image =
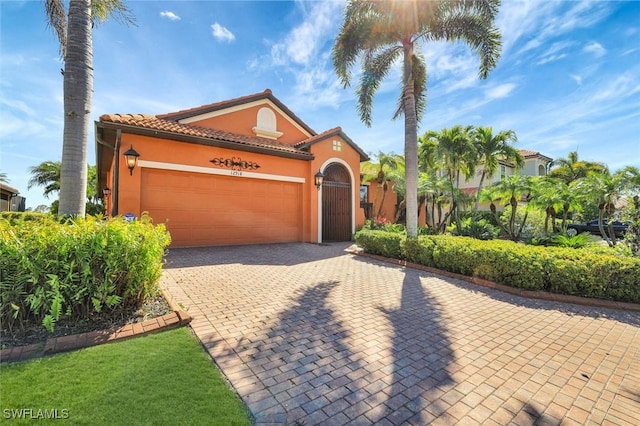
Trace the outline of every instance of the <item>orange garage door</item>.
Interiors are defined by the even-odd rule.
[[[165,223],[171,234],[173,246],[189,246],[224,245],[302,241],[302,231],[301,184],[285,182],[152,169],[142,169],[141,210],[147,211],[155,223]]]

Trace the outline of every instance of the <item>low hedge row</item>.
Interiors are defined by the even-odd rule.
[[[144,218],[130,223],[119,217],[105,220],[94,218],[68,220],[61,222],[51,215],[25,215],[23,219],[16,217],[0,218],[0,320],[4,330],[40,322],[51,332],[56,322],[62,318],[73,320],[85,320],[105,309],[114,309],[140,305],[146,298],[158,292],[157,285],[161,272],[164,253],[171,239],[163,224],[156,226]]]
[[[604,253],[598,250],[530,246],[502,240],[483,241],[466,237],[443,235],[426,236],[410,239],[403,234],[366,230],[360,230],[355,237],[356,242],[365,252],[399,259],[464,275],[482,278],[501,284],[518,288],[636,303],[640,303],[640,259]]]

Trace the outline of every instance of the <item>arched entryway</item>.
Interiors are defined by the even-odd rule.
[[[352,185],[349,172],[343,165],[336,163],[332,163],[327,166],[324,171],[324,179],[322,187],[322,241],[347,241],[351,240],[352,234]]]

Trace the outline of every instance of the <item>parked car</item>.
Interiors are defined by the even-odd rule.
[[[571,236],[579,233],[588,232],[595,235],[600,235],[600,230],[598,224],[599,220],[593,220],[583,224],[569,224],[567,227],[567,234]],[[613,221],[612,224],[614,233],[616,237],[623,237],[628,228],[628,224],[618,221]],[[609,232],[607,219],[603,220],[603,225],[605,232],[608,236]]]

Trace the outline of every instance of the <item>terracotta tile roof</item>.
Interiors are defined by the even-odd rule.
[[[267,88],[262,92],[227,100],[192,108],[164,114],[158,115],[156,118],[176,121],[227,108],[252,102],[263,99],[268,99],[290,117],[294,120],[310,134],[315,136],[316,132],[297,116],[277,98],[273,94],[271,90]]]
[[[229,142],[242,145],[276,151],[286,152],[313,158],[313,155],[294,146],[259,137],[251,137],[189,124],[181,124],[175,121],[159,118],[162,116],[157,116],[145,114],[105,114],[100,117],[100,123],[110,123],[129,126],[134,128],[158,131],[195,138],[202,138],[217,141]]]
[[[520,154],[524,156],[525,157],[529,157],[538,155],[539,153],[535,151],[524,149],[519,149]]]
[[[353,148],[360,154],[361,161],[365,161],[369,160],[368,155],[346,135],[343,131],[341,127],[335,127],[297,143],[294,146],[298,148],[306,148],[312,145],[317,142],[321,141],[332,136],[339,135],[343,139]]]
[[[539,152],[525,149],[519,149],[520,154],[524,157],[526,158],[539,157],[545,158],[550,160],[552,159],[544,155]]]

